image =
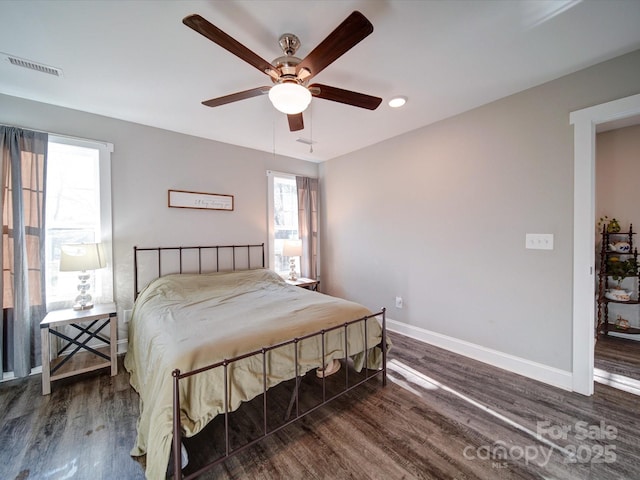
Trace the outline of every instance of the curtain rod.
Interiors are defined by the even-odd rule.
[[[36,129],[29,127],[22,126],[18,125],[9,125],[3,124],[4,126],[24,129],[29,130],[40,133],[46,133],[49,135],[67,139],[77,141],[87,142],[92,142],[97,143],[103,145],[107,148],[110,153],[113,153],[114,149],[114,145],[113,143],[100,140],[91,139],[72,136],[44,130]]]

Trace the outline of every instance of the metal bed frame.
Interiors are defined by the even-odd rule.
[[[222,270],[236,270],[237,257],[236,252],[241,249],[246,249],[246,255],[247,265],[245,269],[258,268],[265,268],[265,248],[264,243],[261,244],[231,245],[176,247],[151,247],[143,248],[134,246],[134,301],[140,293],[138,272],[139,260],[139,252],[156,252],[157,258],[157,274],[152,278],[158,278],[169,273],[195,273],[195,270],[188,269],[184,264],[184,252],[196,251],[198,255],[198,263],[197,273],[217,272],[221,271],[220,251],[231,251],[231,263],[224,268],[223,266]],[[165,252],[177,252],[178,256],[178,271],[164,273],[162,268],[163,254]],[[202,255],[203,251],[212,251],[215,250],[215,267],[203,268],[203,260]],[[252,267],[252,261],[251,252],[257,250],[262,253],[260,257],[261,262],[259,267]]]
[[[386,309],[382,308],[379,312],[332,327],[272,345],[187,372],[182,372],[178,369],[173,371],[173,438],[172,445],[174,478],[186,480],[194,479],[205,472],[318,409],[323,406],[360,386],[381,376],[383,386],[387,385],[387,350]],[[182,430],[180,416],[180,381],[213,369],[223,368],[224,387],[224,422],[225,452],[218,458],[208,463],[189,475],[183,477],[181,448],[182,442]],[[263,404],[262,409],[262,434],[242,446],[232,449],[230,445],[228,391],[228,368],[232,363],[257,355],[262,355]],[[326,377],[322,377],[322,401],[303,412],[300,411],[300,376],[297,344],[304,340],[320,336],[322,345],[322,358],[325,358],[325,334],[344,328],[345,368],[345,387],[327,399]],[[294,344],[295,385],[284,422],[270,430],[267,423],[267,381],[266,356],[269,351]],[[135,299],[140,292],[138,282],[138,252],[147,251],[157,251],[158,262],[157,267],[158,277],[162,276],[162,251],[177,251],[179,259],[179,267],[177,273],[186,273],[183,268],[183,252],[194,250],[198,251],[198,273],[205,273],[209,271],[221,271],[219,250],[232,250],[231,270],[236,270],[236,250],[247,249],[247,269],[251,268],[251,250],[261,248],[261,269],[265,266],[264,244],[184,247],[164,247],[144,248],[134,247],[134,281]],[[363,322],[364,328],[364,378],[350,385],[348,364],[348,326]],[[380,343],[371,347],[381,347],[382,357],[382,366],[380,370],[371,371],[367,369],[369,349],[367,342],[367,320],[380,316],[382,331]],[[215,249],[216,255],[215,270],[202,269],[202,250]],[[291,419],[293,405],[296,411]]]

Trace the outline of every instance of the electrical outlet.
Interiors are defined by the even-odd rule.
[[[396,308],[402,309],[403,307],[403,298],[399,296],[396,296],[395,299],[395,304]]]
[[[125,324],[129,322],[132,314],[132,310],[130,309],[126,310],[123,310],[124,322]]]

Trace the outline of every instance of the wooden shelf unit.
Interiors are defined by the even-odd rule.
[[[609,304],[614,304],[634,306],[640,305],[640,300],[638,296],[639,279],[638,260],[638,253],[637,249],[634,245],[634,232],[631,223],[627,232],[608,232],[608,225],[604,224],[602,232],[602,243],[600,251],[600,268],[598,285],[597,304],[597,314],[596,337],[602,334],[607,335],[610,331],[614,332],[630,334],[640,334],[640,328],[629,327],[628,329],[618,328],[616,325],[609,322]],[[609,268],[609,262],[610,258],[615,256],[624,257],[624,260],[633,259],[636,264],[635,274],[628,274],[624,278],[635,278],[635,283],[634,287],[635,297],[627,301],[615,300],[607,298],[605,294],[608,288],[608,280],[611,275]],[[610,250],[609,245],[612,241],[612,237],[619,241],[625,241],[629,243],[630,247],[629,252],[619,252]]]

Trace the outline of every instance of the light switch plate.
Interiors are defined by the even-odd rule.
[[[543,234],[527,233],[526,236],[525,247],[528,249],[534,249],[553,250],[554,238],[553,234]]]

